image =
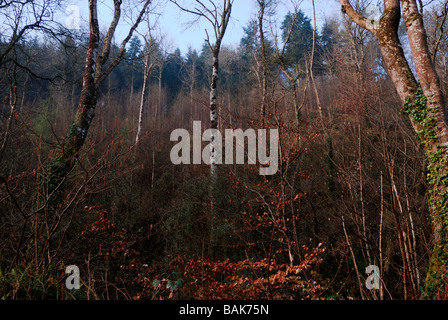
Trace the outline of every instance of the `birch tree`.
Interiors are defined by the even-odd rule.
[[[206,41],[212,54],[213,61],[212,66],[212,75],[210,81],[210,129],[218,129],[218,117],[217,92],[217,84],[219,72],[219,56],[223,39],[229,23],[232,9],[233,0],[220,0],[221,5],[215,3],[219,1],[210,1],[208,6],[199,0],[195,0],[195,6],[191,9],[180,6],[176,0],[170,0],[184,11],[194,15],[199,19],[204,19],[208,21],[212,27],[214,38],[214,43],[210,37],[209,32],[206,28]],[[216,179],[217,175],[217,158],[216,139],[217,137],[212,134],[210,148],[210,155],[211,177]]]
[[[139,108],[139,113],[137,133],[135,139],[135,143],[138,144],[141,138],[142,126],[144,111],[147,98],[147,92],[148,82],[149,76],[154,66],[154,62],[151,56],[153,48],[154,40],[151,31],[151,27],[148,22],[148,31],[146,35],[142,35],[145,43],[144,64],[142,89]]]
[[[412,125],[418,136],[426,155],[428,174],[427,179],[430,197],[429,208],[433,224],[433,238],[434,246],[426,279],[424,296],[428,298],[447,298],[448,292],[448,267],[446,263],[448,256],[448,135],[446,108],[446,103],[427,43],[427,36],[423,21],[423,17],[416,0],[384,0],[384,10],[379,21],[372,21],[356,11],[348,0],[339,0],[343,13],[347,14],[349,18],[361,27],[371,32],[378,40],[383,58],[389,75],[404,106],[402,112],[409,116]],[[398,34],[399,23],[403,16],[417,76],[414,75],[406,58]]]

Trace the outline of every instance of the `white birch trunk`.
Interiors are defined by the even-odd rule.
[[[140,102],[139,111],[139,115],[137,132],[135,140],[135,144],[139,144],[141,137],[142,127],[143,117],[145,109],[146,100],[147,94],[147,85],[150,72],[152,68],[152,64],[150,64],[150,51],[149,53],[150,48],[148,45],[148,50],[147,54],[145,58],[144,77],[143,82]]]

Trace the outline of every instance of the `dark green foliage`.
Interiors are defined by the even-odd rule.
[[[305,58],[312,50],[313,36],[313,29],[310,18],[308,18],[300,9],[296,14],[288,12],[281,26],[282,32],[282,37],[283,41],[289,40],[286,47],[285,61],[287,65],[291,65],[304,62]]]
[[[179,49],[176,49],[172,54],[168,55],[166,65],[163,71],[163,85],[167,88],[168,94],[168,99],[167,103],[170,104],[173,102],[179,93],[182,87],[182,82],[180,76],[182,65],[183,59],[181,53]]]

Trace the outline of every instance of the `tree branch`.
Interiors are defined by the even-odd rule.
[[[343,13],[348,15],[351,20],[361,27],[375,34],[375,29],[373,28],[373,24],[369,24],[367,18],[363,16],[355,10],[348,0],[339,0],[339,1],[341,5],[341,10]]]

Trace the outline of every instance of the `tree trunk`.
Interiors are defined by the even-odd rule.
[[[430,191],[430,212],[432,217],[433,227],[434,247],[425,284],[425,293],[432,298],[446,298],[448,294],[448,268],[447,264],[448,254],[448,157],[448,133],[445,101],[438,77],[428,47],[426,33],[423,22],[423,18],[417,7],[416,1],[402,0],[403,17],[405,21],[406,27],[417,73],[426,102],[422,110],[426,117],[423,121],[419,121],[419,134],[426,152],[429,172],[428,180]]]
[[[219,49],[215,49],[213,52],[213,71],[211,79],[210,102],[210,129],[218,129],[218,121],[217,98],[217,83],[219,71]],[[217,174],[216,153],[216,137],[212,136],[210,147],[211,147],[210,153],[210,157],[211,175],[212,179],[215,179]]]
[[[161,118],[162,108],[163,110],[162,101],[162,78],[163,70],[159,70],[158,83],[158,101],[155,114],[155,120],[157,124],[159,121],[158,122],[159,116],[161,120]]]
[[[139,110],[138,128],[135,140],[135,143],[138,144],[140,140],[141,137],[142,127],[143,118],[146,101],[147,93],[146,95],[148,79],[152,66],[150,63],[150,54],[149,52],[150,48],[148,45],[148,50],[146,58],[145,56],[144,76],[141,95]]]
[[[366,19],[356,12],[347,0],[339,0],[342,6],[342,11],[348,15],[354,22],[373,33],[379,42],[384,60],[389,74],[404,105],[402,112],[408,115],[413,126],[419,137],[427,158],[428,180],[430,199],[429,208],[433,223],[433,229],[434,247],[426,280],[424,296],[428,298],[446,298],[448,294],[448,270],[446,261],[448,261],[448,183],[448,129],[446,119],[446,107],[438,76],[435,70],[428,48],[427,39],[422,16],[419,11],[415,0],[401,0],[401,5],[399,0],[384,0],[385,8],[378,29]],[[401,6],[413,57],[420,84],[415,78],[405,57],[398,35],[398,29],[401,16]]]
[[[102,43],[101,55],[99,52],[100,35],[99,31],[97,0],[89,0],[89,18],[90,32],[83,79],[81,94],[75,118],[67,133],[63,143],[60,148],[55,157],[46,167],[46,176],[38,182],[45,188],[47,197],[53,194],[61,191],[63,182],[65,178],[72,170],[75,166],[77,159],[86,139],[91,123],[94,117],[97,100],[98,91],[103,81],[109,76],[112,71],[122,60],[124,56],[126,46],[135,30],[141,21],[151,0],[146,0],[143,4],[142,8],[135,22],[131,27],[125,39],[121,42],[119,55],[113,60],[105,70],[102,70],[110,55],[112,39],[121,16],[121,8],[122,2],[118,0],[114,0],[114,15],[107,32]],[[58,204],[59,200],[53,198],[54,204]]]
[[[97,4],[95,0],[89,0],[90,24],[90,34],[88,47],[86,55],[86,61],[83,79],[83,84],[75,118],[58,153],[52,162],[47,166],[48,172],[48,178],[44,181],[47,195],[52,194],[55,189],[58,188],[65,176],[70,172],[74,165],[79,152],[85,140],[94,115],[95,108],[97,104],[97,93],[94,78],[96,67],[96,61],[98,54],[99,32],[97,13]]]
[[[267,81],[268,69],[266,53],[266,46],[264,33],[263,26],[265,12],[266,6],[265,0],[258,1],[259,5],[258,25],[260,37],[261,54],[262,64],[262,100],[260,109],[261,113],[262,126],[265,127],[266,110],[267,88]]]

